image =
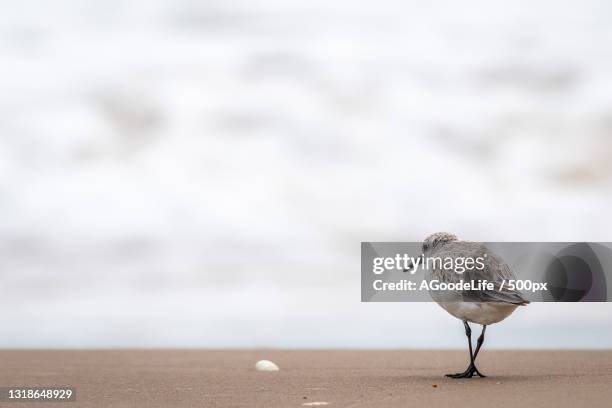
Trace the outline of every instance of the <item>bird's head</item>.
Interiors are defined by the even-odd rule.
[[[422,250],[423,254],[425,254],[431,251],[435,248],[446,243],[456,241],[458,240],[457,236],[453,234],[445,232],[437,232],[426,237],[424,241],[422,246]]]

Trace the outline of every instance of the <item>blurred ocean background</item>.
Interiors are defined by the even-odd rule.
[[[463,327],[435,304],[360,304],[360,241],[416,241],[435,231],[452,231],[464,239],[488,241],[611,241],[612,188],[612,3],[599,1],[386,1],[190,0],[0,1],[0,319],[0,347],[464,347]],[[602,304],[531,304],[488,332],[487,347],[612,347],[612,305]]]

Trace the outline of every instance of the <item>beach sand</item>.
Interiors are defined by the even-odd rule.
[[[454,380],[443,377],[445,373],[461,371],[467,366],[467,351],[407,350],[247,350],[225,351],[193,350],[63,350],[59,351],[3,350],[0,354],[0,386],[74,386],[77,390],[77,402],[53,403],[53,407],[299,407],[314,402],[326,402],[332,407],[573,407],[578,406],[609,407],[612,402],[612,351],[484,351],[478,359],[479,369],[489,377],[463,380]],[[270,359],[280,366],[280,372],[256,372],[253,366],[259,359]],[[0,403],[0,406],[37,407],[48,406],[40,403]]]

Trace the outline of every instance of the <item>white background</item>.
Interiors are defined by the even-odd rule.
[[[464,347],[463,327],[435,304],[360,304],[360,241],[416,241],[435,231],[451,231],[463,239],[489,241],[610,241],[612,161],[612,4],[598,1],[461,2],[453,1],[183,1],[179,0],[87,1],[1,1],[0,6],[0,347],[118,347],[159,346],[224,347]],[[490,347],[612,347],[611,304],[531,304],[488,332]]]

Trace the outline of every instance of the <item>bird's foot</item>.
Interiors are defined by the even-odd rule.
[[[474,376],[474,374],[475,374],[480,377],[486,377],[486,376],[479,372],[475,365],[471,364],[465,371],[461,373],[451,374],[446,374],[446,377],[458,379],[459,378],[470,378]]]

